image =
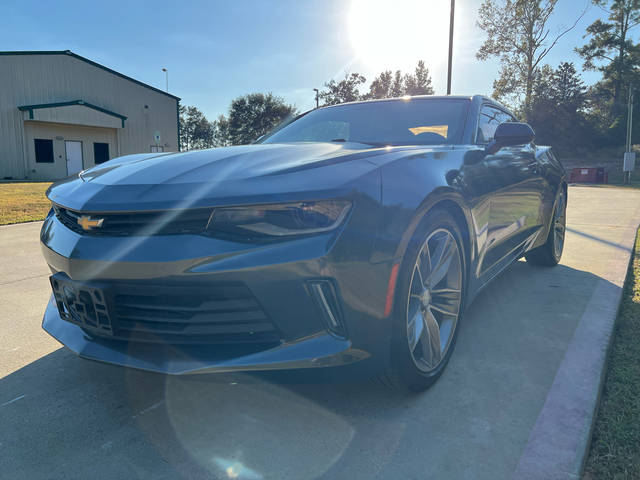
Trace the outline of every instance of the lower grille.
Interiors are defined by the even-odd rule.
[[[114,336],[136,341],[171,343],[227,344],[266,343],[278,344],[280,340],[280,334],[246,286],[241,284],[216,286],[116,284],[114,290],[114,317],[115,329]]]
[[[59,272],[50,278],[57,306],[62,319],[79,325],[89,333],[123,340],[169,344],[250,345],[259,349],[274,346],[281,342],[281,334],[270,320],[249,289],[243,283],[225,284],[206,284],[143,282],[82,282],[71,280],[65,273]]]

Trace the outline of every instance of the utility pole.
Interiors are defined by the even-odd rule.
[[[451,0],[450,17],[449,45],[448,62],[447,92],[447,96],[451,94],[452,70],[453,43],[454,28],[455,8],[455,0]]]
[[[164,68],[162,68],[162,71],[165,72],[166,87],[166,91],[168,94],[169,88],[169,82],[168,73],[168,69]]]
[[[315,93],[316,109],[319,108],[319,90],[316,88],[314,88]]]
[[[623,183],[627,184],[631,184],[631,173],[635,167],[635,152],[632,152],[632,144],[633,112],[634,96],[633,85],[629,85],[629,92],[628,107],[627,122],[626,145],[626,151],[624,155],[623,168]]]

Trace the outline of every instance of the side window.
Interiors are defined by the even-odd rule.
[[[494,134],[499,124],[507,122],[514,122],[515,120],[512,116],[506,113],[501,110],[491,106],[486,105],[482,107],[480,115],[476,143],[482,144],[486,144],[493,140]]]
[[[518,120],[516,118],[509,114],[503,113],[504,117],[503,123],[504,122],[518,122]]]

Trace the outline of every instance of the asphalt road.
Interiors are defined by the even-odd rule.
[[[553,444],[553,420],[568,403],[566,386],[580,374],[574,367],[585,363],[574,351],[591,351],[580,334],[591,316],[613,318],[636,225],[640,222],[640,191],[609,188],[570,187],[568,211],[568,233],[562,265],[552,269],[536,268],[517,261],[477,298],[464,319],[452,361],[438,383],[424,395],[403,395],[368,381],[332,384],[249,375],[190,377],[167,377],[99,364],[77,358],[40,330],[41,315],[49,295],[48,270],[40,255],[38,240],[39,223],[0,227],[0,477],[13,479],[58,478],[228,478],[249,479],[272,478],[413,478],[496,479],[526,476],[527,464],[539,465],[541,448]],[[584,438],[590,418],[586,407],[581,431],[574,436]],[[602,331],[598,351],[601,357],[606,347],[607,331]]]

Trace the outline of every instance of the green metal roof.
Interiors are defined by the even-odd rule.
[[[76,105],[81,105],[120,119],[122,123],[122,127],[124,128],[124,123],[127,117],[117,113],[81,100],[75,100],[71,101],[54,103],[19,106],[18,109],[22,111],[29,111],[29,115],[30,119],[33,119],[33,110],[40,109],[60,107]]]

